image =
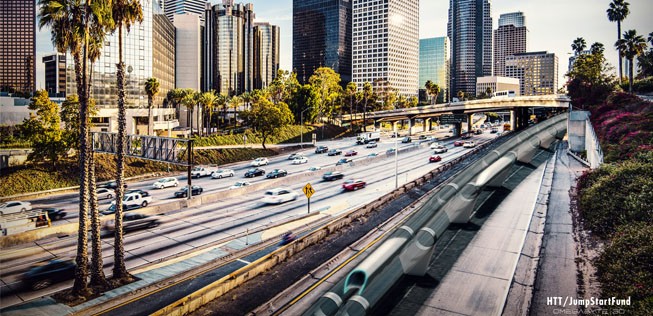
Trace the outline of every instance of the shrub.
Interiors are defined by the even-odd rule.
[[[610,242],[600,255],[597,261],[598,276],[602,286],[602,296],[606,298],[613,297],[626,299],[631,297],[631,306],[608,306],[607,309],[624,309],[620,314],[631,315],[649,315],[653,308],[653,226],[644,222],[620,227]]]

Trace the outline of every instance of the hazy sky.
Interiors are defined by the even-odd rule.
[[[522,11],[526,17],[526,25],[529,30],[528,39],[528,51],[546,50],[556,54],[559,59],[560,87],[564,82],[564,74],[567,70],[568,58],[571,51],[570,45],[576,37],[584,37],[589,45],[594,42],[601,42],[606,46],[606,59],[616,67],[617,63],[617,54],[613,47],[617,35],[616,24],[608,21],[606,13],[610,0],[493,0],[492,5],[492,15],[495,28],[500,14],[518,11]],[[253,3],[257,21],[265,21],[281,26],[281,69],[292,69],[292,0],[252,0],[247,2]],[[446,36],[446,29],[449,0],[420,0],[420,38]],[[636,29],[638,34],[647,35],[653,31],[653,0],[629,0],[631,13],[622,24],[622,32],[629,29]],[[53,50],[50,42],[49,31],[41,31],[37,36],[37,66],[37,88],[43,87],[43,65],[39,56]]]

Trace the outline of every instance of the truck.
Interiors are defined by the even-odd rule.
[[[372,141],[379,141],[380,139],[380,133],[378,132],[367,132],[363,133],[360,133],[357,137],[357,144],[366,144]]]
[[[152,202],[152,196],[144,196],[139,193],[132,193],[130,194],[126,194],[123,199],[122,204],[123,202],[123,208],[125,211],[138,208],[145,207]],[[115,209],[116,201],[113,201],[108,209],[102,212],[104,215],[111,214],[115,213]]]
[[[194,178],[198,178],[208,176],[210,176],[215,170],[209,168],[203,167],[194,167],[191,172],[191,176]]]

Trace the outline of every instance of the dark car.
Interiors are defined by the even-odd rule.
[[[498,133],[498,128],[495,127],[491,129],[491,133]]]
[[[149,195],[150,197],[149,192],[139,189],[133,189],[126,191],[125,194],[138,193],[143,197],[148,197]]]
[[[126,231],[135,230],[145,228],[151,228],[160,225],[160,221],[157,217],[149,216],[137,213],[125,213],[123,216],[123,230]],[[115,231],[115,223],[112,219],[106,223],[107,230],[111,231]]]
[[[174,197],[179,198],[184,198],[188,196],[188,192],[187,187],[184,187],[174,193]],[[195,185],[193,185],[191,191],[193,196],[199,195],[203,192],[203,188],[199,186]]]
[[[425,135],[421,135],[417,138],[420,140],[424,140],[427,139],[427,136]]]
[[[483,132],[483,130],[481,129],[477,129],[475,133],[478,135],[482,134]]]
[[[458,147],[462,146],[464,142],[462,141],[454,141],[453,145],[456,147]]]
[[[101,214],[106,215],[114,214],[116,211],[116,204],[114,203],[109,206],[109,208],[100,212]],[[128,211],[134,209],[140,208],[140,206],[136,205],[127,205],[123,204],[123,211]]]
[[[351,179],[353,180],[349,180],[345,181],[342,185],[342,188],[347,191],[354,191],[363,188],[365,188],[366,184],[366,182],[362,180],[355,180]]]
[[[466,133],[462,134],[461,138],[464,139],[469,139],[473,136],[472,135],[471,133]]]
[[[101,184],[96,187],[101,188],[107,188],[115,190],[118,186],[116,181],[109,181],[109,182],[102,184]],[[123,186],[125,188],[129,187],[128,186],[127,183],[124,183]]]
[[[327,151],[329,150],[327,146],[319,146],[315,149],[315,153],[317,154],[329,152]]]
[[[394,155],[396,150],[394,149],[396,148],[391,148],[386,151],[386,155]]]
[[[58,220],[63,218],[68,214],[62,209],[54,208],[48,207],[50,208],[35,208],[31,210],[36,211],[47,212],[48,216],[49,219],[53,221]]]
[[[270,179],[273,178],[283,177],[287,175],[287,171],[282,169],[274,169],[266,175],[266,178]]]
[[[341,179],[344,177],[344,173],[343,175],[342,173],[337,171],[332,171],[334,172],[326,172],[323,176],[323,180],[328,181],[333,181]]]
[[[336,164],[336,166],[344,164],[351,163],[352,161],[352,159],[344,158],[340,159]]]
[[[353,156],[357,155],[357,151],[353,150],[348,150],[350,151],[345,152],[345,155],[346,157]]]
[[[57,260],[53,260],[44,264],[32,267],[27,272],[23,274],[22,279],[23,284],[28,288],[32,290],[39,290],[47,287],[55,283],[73,279],[76,266],[73,261]]]
[[[403,143],[411,143],[412,141],[411,137],[405,136],[407,137],[405,137],[400,141]]]
[[[251,168],[246,172],[244,176],[247,178],[255,177],[257,176],[261,176],[265,174],[265,170],[260,168]]]
[[[337,149],[332,149],[328,151],[327,155],[330,156],[339,155],[343,152],[341,150]]]

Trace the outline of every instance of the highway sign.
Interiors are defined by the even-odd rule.
[[[439,117],[440,124],[443,125],[460,123],[468,121],[467,120],[467,115],[465,114],[444,114]]]
[[[306,197],[310,199],[310,198],[315,192],[315,191],[312,187],[310,183],[307,183],[303,188],[302,190],[306,196]]]

